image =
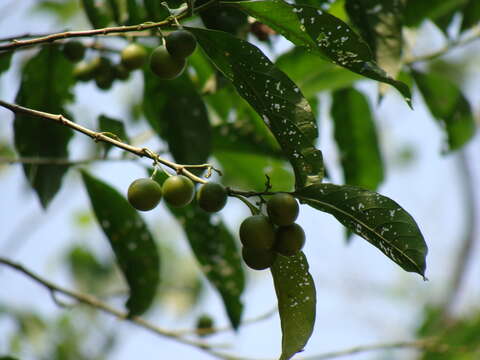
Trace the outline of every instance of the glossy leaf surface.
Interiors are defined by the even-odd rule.
[[[313,145],[318,133],[311,107],[298,88],[284,73],[277,69],[271,61],[255,46],[245,41],[223,32],[191,28],[202,48],[216,66],[233,84],[238,92],[261,116],[274,135],[291,164],[294,170],[296,178],[296,188],[321,181],[323,177],[323,162],[321,152]]]
[[[302,202],[324,212],[331,214],[341,223],[350,230],[366,240],[376,247],[406,271],[418,273],[424,277],[426,266],[427,247],[422,234],[414,219],[402,207],[392,200],[375,192],[352,186],[342,186],[330,184],[318,184],[307,187],[296,192],[296,197]]]
[[[154,299],[160,279],[160,260],[158,250],[154,240],[144,221],[138,213],[119,192],[107,184],[96,178],[86,172],[82,172],[82,177],[95,215],[100,226],[107,237],[114,253],[118,264],[127,282],[130,292],[126,305],[129,316],[138,316],[147,311]]]
[[[273,279],[278,301],[278,306],[281,323],[282,333],[282,352],[280,360],[287,360],[291,358],[298,352],[303,350],[313,331],[315,321],[316,307],[316,292],[313,279],[309,272],[309,265],[304,254],[301,252],[298,254],[288,257],[278,255],[271,269]]]

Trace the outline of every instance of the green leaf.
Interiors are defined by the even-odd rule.
[[[71,91],[74,81],[72,75],[72,64],[63,55],[56,45],[48,45],[27,62],[23,68],[20,88],[14,101],[18,104],[33,109],[55,114],[66,114],[64,104],[73,98]],[[68,158],[68,144],[72,136],[72,131],[61,125],[48,120],[23,114],[15,114],[14,129],[15,147],[20,156],[27,157]],[[61,165],[37,165],[23,164],[24,173],[31,186],[36,192],[43,207],[47,207],[61,186],[62,179],[69,167]]]
[[[119,192],[107,184],[96,178],[86,172],[82,172],[82,177],[89,196],[92,207],[99,224],[107,237],[115,255],[120,268],[125,277],[130,290],[130,294],[126,304],[129,316],[137,316],[142,314],[152,305],[160,278],[160,260],[156,244],[145,223],[138,213]]]
[[[446,133],[446,144],[444,151],[451,151],[459,149],[471,139],[475,133],[475,122],[471,107],[467,99],[456,85],[446,77],[439,74],[429,73],[427,74],[414,71],[413,76],[423,97],[425,102],[433,116],[440,124]]]
[[[113,19],[117,25],[120,25],[121,23],[121,14],[119,0],[107,0],[107,3],[109,7]]]
[[[377,248],[406,271],[415,272],[423,276],[426,268],[425,258],[428,250],[422,234],[412,216],[391,199],[369,190],[347,185],[342,186],[330,184],[316,184],[297,191],[295,195],[301,202],[306,203],[314,208],[333,215],[336,219],[350,230],[365,239]]]
[[[374,120],[367,100],[363,94],[352,88],[335,91],[333,94],[333,99],[331,111],[334,127],[334,137],[339,149],[340,158],[344,174],[344,180],[346,184],[359,186],[372,190],[376,189],[383,179],[383,167]]]
[[[317,8],[304,5],[291,5],[282,0],[259,0],[227,3],[242,9],[252,16],[270,26],[296,45],[305,47],[311,51],[318,52],[335,64],[366,77],[392,85],[402,94],[410,106],[411,100],[411,94],[407,85],[390,77],[376,64],[375,59],[369,47],[346,23],[336,17]]]
[[[100,131],[106,133],[106,135],[110,136],[120,141],[128,143],[129,141],[128,137],[125,130],[124,124],[121,120],[114,119],[102,114],[98,118],[99,126]],[[107,155],[109,151],[113,146],[109,144],[105,144],[106,152],[105,150],[105,155]],[[113,136],[115,134],[116,138]]]
[[[220,3],[213,7],[201,12],[200,16],[206,28],[223,31],[236,35],[244,37],[248,28],[247,15],[237,9],[223,6]],[[206,3],[209,0],[196,0],[196,7]]]
[[[402,67],[402,51],[403,45],[402,28],[403,0],[346,0],[345,7],[350,18],[359,30],[362,36],[373,51],[376,60],[379,66],[392,78],[396,78]],[[380,93],[381,95],[387,90],[380,86]]]
[[[160,21],[164,19],[170,15],[167,8],[160,3],[162,2],[155,0],[143,0],[144,5],[146,12],[148,21]]]
[[[0,53],[0,75],[9,69],[13,52],[2,52],[4,53]]]
[[[313,331],[315,321],[316,305],[316,293],[313,279],[309,272],[309,265],[305,256],[301,251],[297,254],[289,257],[278,255],[271,269],[273,279],[278,301],[278,306],[281,323],[282,333],[282,354],[279,360],[287,360],[294,356],[297,352],[302,351]]]
[[[193,252],[200,265],[202,271],[221,296],[228,316],[234,329],[238,328],[243,310],[243,305],[240,299],[245,286],[245,275],[241,263],[239,252],[234,238],[223,222],[219,218],[201,210],[194,202],[182,208],[176,208],[170,207],[170,209],[184,229]],[[155,180],[162,184],[166,177],[165,173],[156,173]]]
[[[170,152],[178,163],[187,164],[197,164],[206,162],[210,154],[212,145],[212,133],[205,103],[186,74],[174,81],[161,81],[145,71],[144,109],[149,122],[159,135],[167,140]]]
[[[354,82],[364,79],[361,76],[346,69],[326,61],[317,53],[308,52],[305,48],[300,47],[296,47],[291,50],[279,56],[275,63],[278,68],[286,73],[299,87],[304,95],[309,99],[315,96],[320,92],[330,90],[334,90],[352,85]]]
[[[109,18],[107,16],[102,10],[95,2],[95,0],[81,0],[84,11],[87,17],[93,28],[103,28],[107,26],[109,22]]]
[[[137,0],[126,0],[127,6],[127,10],[128,16],[127,25],[133,25],[141,23],[142,19],[142,15],[140,13],[140,9],[137,3]]]
[[[420,25],[427,18],[434,21],[442,17],[447,16],[457,10],[469,0],[424,0],[420,1],[416,0],[407,0],[406,3],[404,13],[405,26],[415,27]]]
[[[468,0],[462,12],[463,16],[461,28],[462,32],[463,31],[467,30],[480,23],[480,2],[477,0]]]
[[[195,35],[202,48],[216,66],[233,84],[238,92],[261,116],[279,143],[282,150],[289,160],[294,170],[296,179],[296,187],[302,187],[306,185],[321,181],[323,177],[323,162],[321,152],[315,148],[314,143],[318,134],[316,123],[310,105],[296,86],[284,73],[277,69],[271,61],[255,46],[243,40],[234,37],[227,33],[209,30],[189,28]]]

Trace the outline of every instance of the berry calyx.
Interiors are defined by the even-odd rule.
[[[298,216],[299,212],[299,206],[297,201],[292,195],[284,193],[277,193],[270,198],[267,202],[267,212],[272,222],[277,225],[282,226],[286,226],[294,223]]]
[[[290,225],[278,227],[276,231],[275,238],[275,251],[282,255],[286,256],[290,256],[294,255],[300,251],[303,247],[305,243],[305,234],[303,228],[295,223]]]
[[[127,46],[122,50],[121,55],[121,64],[127,69],[131,71],[142,67],[146,60],[148,55],[146,49],[142,46],[136,43],[132,43]]]
[[[273,225],[265,215],[254,215],[247,218],[241,223],[239,233],[240,239],[244,247],[254,250],[269,250],[273,247],[275,239],[275,233]]]
[[[141,178],[136,180],[131,183],[128,189],[127,196],[129,202],[132,206],[138,210],[145,211],[151,210],[157,206],[161,199],[162,195],[162,187],[155,181],[149,178]]]
[[[190,203],[193,199],[195,192],[194,185],[192,181],[188,178],[182,175],[175,175],[167,178],[163,184],[163,195],[166,202],[172,206],[177,207],[181,207],[186,205]]]
[[[221,210],[225,205],[227,201],[227,191],[224,186],[218,183],[210,182],[201,186],[197,194],[197,199],[199,207],[208,212],[217,212]]]
[[[165,39],[166,47],[168,51],[173,57],[182,58],[184,59],[191,55],[195,51],[197,44],[196,39],[192,33],[186,30],[177,30],[170,33]]]
[[[150,68],[152,72],[162,79],[167,80],[173,79],[181,75],[184,70],[186,66],[186,60],[182,58],[173,57],[167,50],[165,46],[160,46],[154,49],[150,57]]]
[[[275,252],[271,250],[257,250],[245,247],[242,247],[242,257],[247,266],[255,270],[263,270],[268,268],[272,266],[275,260],[276,256]]]

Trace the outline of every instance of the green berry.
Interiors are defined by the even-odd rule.
[[[255,270],[263,270],[268,268],[272,266],[275,260],[276,256],[275,252],[271,250],[257,250],[245,247],[242,247],[242,257],[247,266]]]
[[[174,31],[167,36],[165,40],[167,50],[173,57],[180,58],[184,59],[191,55],[195,51],[197,44],[196,39],[192,33],[186,30],[178,30]]]
[[[173,79],[181,75],[184,70],[186,66],[186,60],[182,58],[178,58],[172,57],[165,47],[166,46],[158,46],[152,53],[150,57],[150,68],[152,72],[162,79],[167,80]]]
[[[68,41],[70,42],[66,42],[63,46],[63,53],[65,57],[69,60],[73,62],[78,62],[84,58],[85,52],[86,51],[85,47],[81,42],[75,41]]]
[[[247,218],[241,223],[239,233],[240,239],[245,248],[257,250],[269,250],[273,247],[275,239],[275,233],[273,225],[265,215],[255,215]]]
[[[199,207],[208,212],[217,212],[221,210],[225,205],[227,201],[227,191],[224,186],[218,183],[209,182],[201,186],[197,194],[197,199]]]
[[[160,201],[162,196],[162,187],[155,181],[149,178],[141,178],[132,182],[128,189],[127,198],[131,205],[138,210],[145,211],[150,210],[156,207]]]
[[[115,79],[123,80],[127,80],[129,78],[130,74],[129,70],[127,69],[120,63],[121,64],[118,64],[114,65],[114,69]]]
[[[207,335],[212,332],[213,326],[214,326],[214,322],[212,318],[208,315],[205,314],[200,316],[197,320],[196,324],[196,328],[198,332],[198,335],[203,336]]]
[[[147,58],[148,54],[144,47],[136,43],[132,43],[127,46],[122,50],[121,55],[121,64],[128,70],[133,70],[141,68],[145,62]]]
[[[94,71],[95,73],[93,66],[89,63],[85,61],[82,61],[75,65],[75,66],[73,70],[73,76],[79,81],[87,81],[92,80],[94,76]]]
[[[186,205],[190,203],[193,199],[195,192],[194,185],[192,181],[188,178],[182,175],[175,175],[167,178],[163,184],[163,195],[167,203],[175,207],[181,207]]]
[[[303,228],[295,223],[290,225],[278,227],[276,231],[275,238],[275,251],[282,255],[286,256],[290,256],[294,255],[300,251],[303,247],[305,243],[305,234]]]
[[[292,195],[284,193],[277,193],[270,198],[267,202],[267,212],[272,222],[277,225],[282,226],[293,224],[297,218],[299,213],[299,206],[297,201]]]

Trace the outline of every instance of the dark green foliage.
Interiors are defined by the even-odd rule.
[[[4,53],[0,53],[0,75],[4,72],[8,70],[10,66],[11,60],[13,53],[11,52],[6,52]]]
[[[470,104],[459,88],[447,78],[439,74],[431,73],[422,73],[414,71],[412,74],[427,106],[435,119],[439,122],[446,133],[446,143],[444,147],[444,151],[451,151],[459,149],[469,141],[474,136],[476,129],[475,122]]]
[[[296,196],[300,201],[320,210],[331,214],[341,223],[350,230],[368,241],[406,271],[418,273],[424,277],[426,266],[425,258],[428,250],[422,234],[415,221],[409,214],[394,201],[375,192],[352,186],[342,186],[330,184],[318,184],[307,187],[296,192]]]
[[[279,360],[287,360],[293,357],[297,352],[302,351],[313,331],[315,321],[316,305],[316,292],[313,279],[309,272],[309,265],[305,256],[301,251],[297,254],[290,257],[277,256],[276,260],[271,268],[277,298],[282,330],[282,354]]]
[[[371,190],[375,190],[383,180],[383,164],[377,136],[376,127],[368,102],[364,95],[358,91],[352,88],[339,90],[334,92],[331,113],[333,120],[335,140],[339,149],[340,159],[344,175],[344,180],[346,184],[360,186]]]
[[[72,75],[72,64],[63,55],[56,45],[47,45],[38,53],[26,63],[23,69],[21,84],[15,100],[17,104],[30,108],[55,114],[66,114],[64,106],[67,101],[72,100],[71,89],[74,83]],[[15,148],[22,157],[68,158],[68,144],[72,136],[71,130],[58,124],[42,119],[19,113],[15,116],[14,126]],[[60,189],[63,176],[69,168],[64,165],[38,165],[24,164],[23,168],[26,178],[37,194],[42,206],[46,208],[55,195]]]
[[[83,59],[86,49],[82,42],[76,41],[67,41],[63,46],[63,52],[67,59],[68,59],[73,62],[77,62]]]
[[[296,178],[296,187],[301,187],[321,181],[323,177],[323,162],[321,153],[313,144],[317,136],[317,128],[311,107],[298,88],[284,73],[277,69],[263,53],[256,47],[249,43],[222,32],[199,29],[190,29],[194,34],[202,48],[218,68],[233,84],[240,95],[245,98],[263,119],[274,135],[293,167]],[[250,72],[253,76],[245,76],[245,72]]]
[[[99,130],[106,135],[123,142],[129,142],[129,139],[126,133],[124,123],[121,121],[107,116],[103,114],[99,116],[98,121]],[[106,156],[111,149],[113,145],[108,144],[105,144],[105,154]]]
[[[143,220],[122,195],[105,183],[94,177],[86,172],[82,172],[82,177],[94,212],[100,226],[107,237],[115,254],[117,262],[127,282],[130,292],[126,305],[129,316],[135,316],[143,314],[151,305],[155,297],[160,277],[160,260],[157,247],[151,234]]]
[[[98,7],[95,0],[81,0],[82,5],[85,13],[87,17],[93,28],[103,28],[107,26],[109,22],[109,19],[103,8]]]

